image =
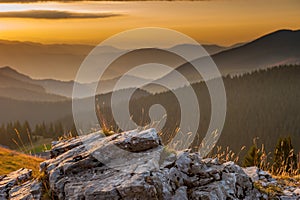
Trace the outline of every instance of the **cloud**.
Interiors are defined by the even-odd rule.
[[[28,11],[18,11],[0,12],[0,18],[24,18],[43,19],[79,19],[98,18],[104,18],[118,16],[121,14],[107,13],[88,13],[74,12],[64,11],[44,10],[30,10]]]

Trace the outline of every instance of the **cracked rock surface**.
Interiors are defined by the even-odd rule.
[[[62,200],[75,199],[94,200],[115,199],[168,200],[194,200],[203,199],[207,200],[264,199],[274,199],[256,189],[255,184],[259,183],[262,187],[274,184],[281,186],[270,174],[255,167],[243,168],[232,162],[221,163],[216,159],[207,158],[203,159],[196,153],[191,153],[187,151],[174,152],[164,147],[154,128],[142,131],[135,130],[116,134],[106,137],[99,132],[92,133],[88,135],[52,143],[51,159],[45,161],[40,164],[41,171],[45,173],[45,180],[53,198]],[[29,200],[42,198],[42,183],[31,179],[31,170],[21,169],[6,176],[0,176],[0,199]],[[283,187],[283,192],[277,195],[275,199],[300,199],[300,187]]]
[[[244,168],[245,173],[251,178],[253,182],[257,183],[263,188],[270,188],[274,187],[279,189],[280,190],[272,195],[272,199],[279,199],[286,200],[284,199],[295,200],[299,200],[300,198],[300,183],[295,180],[291,178],[289,178],[289,184],[283,183],[282,184],[282,180],[276,180],[276,179],[272,177],[272,175],[267,172],[262,170],[255,166],[251,167]],[[270,199],[270,198],[267,194],[263,194],[262,198],[260,199]]]
[[[94,133],[67,141],[58,142],[52,149],[52,159],[46,161],[41,164],[41,170],[45,171],[49,177],[49,185],[54,195],[59,199],[175,199],[242,199],[258,199],[262,196],[253,186],[251,178],[244,172],[242,168],[232,162],[221,164],[216,160],[210,159],[203,160],[197,153],[181,152],[176,154],[165,150],[158,135],[154,129],[150,129],[143,131],[132,131],[105,137],[98,133]]]
[[[4,200],[8,199],[15,200],[36,200],[41,199],[42,194],[42,190],[41,183],[38,182],[30,179],[32,179],[32,170],[22,168],[9,174],[4,176],[0,177],[0,200]]]

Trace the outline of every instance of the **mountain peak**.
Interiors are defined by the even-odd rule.
[[[277,30],[269,34],[266,35],[270,35],[275,34],[288,33],[292,33],[299,32],[300,30],[296,30],[286,29],[281,29]]]
[[[278,30],[265,35],[247,44],[250,44],[257,41],[261,41],[263,40],[267,42],[277,42],[280,40],[284,43],[288,42],[291,43],[298,42],[299,40],[299,38],[300,30],[280,29],[282,30]]]
[[[19,72],[15,69],[9,66],[5,66],[0,68],[0,73],[1,75],[13,78],[17,80],[26,81],[32,81],[32,79],[28,76]]]
[[[12,72],[19,73],[17,71],[9,66],[3,66],[5,67],[1,67],[0,70],[1,71]]]

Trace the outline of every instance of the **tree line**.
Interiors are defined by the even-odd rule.
[[[64,135],[68,134],[77,135],[77,133],[76,129],[74,125],[70,128],[65,127],[62,123],[63,122],[58,122],[47,124],[46,123],[36,124],[33,129],[28,121],[26,121],[22,123],[19,121],[14,121],[16,122],[3,123],[0,127],[0,144],[11,148],[15,148],[20,144],[24,145],[29,144],[36,141],[41,137],[46,138],[51,138],[55,140]]]
[[[259,70],[241,75],[223,77],[227,98],[227,108],[226,119],[222,133],[217,145],[225,147],[229,146],[234,151],[238,153],[242,146],[251,147],[253,138],[258,137],[261,143],[263,143],[267,152],[272,152],[275,145],[279,137],[290,137],[296,153],[300,151],[300,142],[299,138],[300,134],[300,65],[288,65]],[[167,144],[175,135],[180,123],[180,106],[178,101],[172,91],[165,92],[157,94],[139,95],[139,90],[132,96],[142,96],[139,98],[132,98],[129,105],[130,114],[135,123],[141,126],[146,125],[150,123],[149,110],[152,105],[157,104],[161,104],[165,109],[167,113],[166,122],[160,134],[164,144]],[[208,128],[211,115],[211,107],[210,96],[206,85],[203,81],[192,85],[199,102],[200,118],[198,131],[191,148],[197,150]],[[115,121],[114,121],[110,106],[110,98],[98,98],[98,118],[103,127],[110,127],[115,131],[121,131]],[[185,88],[180,88],[176,91],[184,93]],[[119,107],[127,106],[120,103]],[[195,120],[191,118],[187,120]]]
[[[266,153],[263,147],[259,148],[257,142],[254,138],[253,145],[249,149],[243,160],[243,166],[245,167],[256,166],[262,169],[265,169],[272,172],[274,174],[282,174],[287,173],[291,175],[295,175],[300,173],[299,158],[297,160],[297,155],[295,154],[293,145],[290,137],[286,137],[282,138],[279,138],[273,152],[273,159],[268,161],[268,153]]]

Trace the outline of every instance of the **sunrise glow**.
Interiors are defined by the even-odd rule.
[[[279,29],[297,29],[300,24],[300,3],[296,0],[283,1],[279,0],[273,1],[245,1],[235,0],[233,1],[207,1],[185,2],[95,2],[69,3],[42,3],[20,4],[16,3],[12,4],[2,4],[0,8],[0,14],[12,12],[20,12],[36,10],[41,11],[56,11],[72,13],[91,13],[100,15],[100,17],[80,18],[75,17],[48,19],[49,12],[45,18],[42,16],[38,18],[28,16],[10,17],[0,17],[0,38],[7,40],[34,41],[44,43],[84,43],[95,44],[112,35],[128,29],[149,26],[162,27],[169,28],[180,31],[194,38],[202,43],[212,43],[222,45],[230,45],[241,42],[249,41],[266,33]],[[110,17],[101,17],[102,13],[115,15]]]

